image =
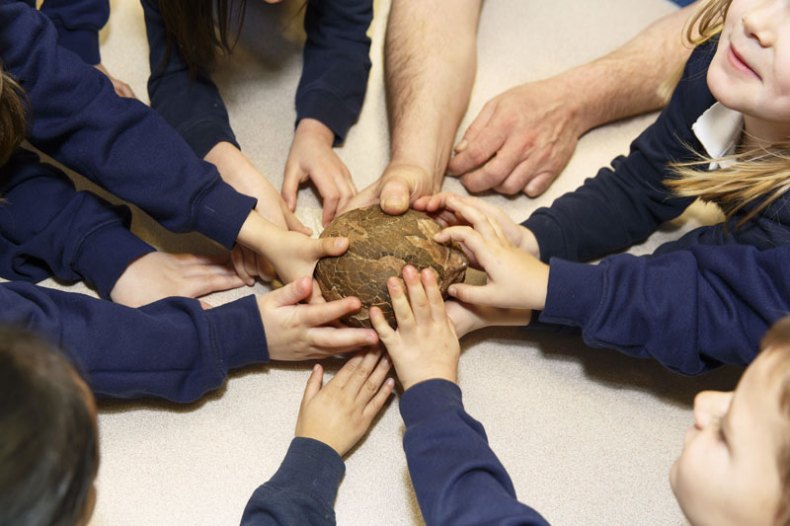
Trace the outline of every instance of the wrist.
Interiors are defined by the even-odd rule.
[[[295,133],[296,136],[308,136],[318,140],[322,143],[330,147],[333,145],[335,137],[334,133],[330,128],[320,121],[312,118],[305,118],[300,120],[296,128]]]
[[[412,377],[399,377],[404,390],[405,391],[418,384],[432,380],[443,380],[448,381],[454,384],[458,384],[457,374],[457,370],[448,371],[450,370],[422,370],[419,375]]]
[[[540,249],[538,241],[536,237],[532,231],[522,225],[519,225],[522,236],[519,244],[519,248],[524,251],[531,254],[540,260]]]

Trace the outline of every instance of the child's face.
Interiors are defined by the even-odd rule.
[[[747,132],[765,141],[774,142],[790,137],[790,4],[785,0],[733,0],[730,4],[716,53],[709,68],[707,79],[713,95],[726,106],[745,113]]]
[[[772,524],[781,496],[781,484],[777,461],[778,453],[787,425],[782,416],[779,405],[780,374],[775,374],[778,352],[763,352],[745,372],[735,392],[702,392],[697,395],[694,405],[694,424],[686,433],[683,450],[670,472],[670,483],[681,508],[691,523],[697,526],[707,524],[720,526],[749,524],[754,526]]]

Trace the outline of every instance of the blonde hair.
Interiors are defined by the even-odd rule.
[[[6,163],[13,152],[23,140],[26,132],[26,123],[24,93],[17,82],[0,68],[0,166]]]
[[[774,522],[775,526],[790,526],[790,434],[788,430],[790,426],[790,316],[786,316],[774,324],[762,339],[760,346],[765,351],[775,353],[781,353],[778,363],[774,364],[774,371],[781,375],[781,381],[779,389],[779,408],[787,426],[782,434],[785,440],[778,453],[778,468],[782,492],[782,496],[777,508]]]
[[[698,153],[695,160],[670,164],[676,177],[664,181],[667,186],[680,196],[695,197],[718,204],[728,220],[750,203],[759,203],[738,222],[738,227],[752,219],[783,195],[790,187],[790,137],[786,142],[765,146],[746,148],[719,159],[713,159]],[[686,38],[694,45],[699,45],[710,40],[721,32],[731,0],[709,0],[691,17],[686,28]],[[722,163],[727,167],[714,170],[705,169],[712,162]]]

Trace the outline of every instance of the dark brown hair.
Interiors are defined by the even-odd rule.
[[[13,152],[23,140],[26,132],[25,101],[23,91],[17,82],[0,68],[0,166],[6,163]]]
[[[0,524],[71,526],[83,520],[98,466],[98,452],[96,420],[88,404],[91,395],[78,380],[75,370],[59,351],[28,331],[17,328],[0,327],[0,467]]]
[[[159,0],[159,7],[164,23],[167,39],[166,62],[175,45],[183,57],[189,69],[190,74],[194,77],[200,68],[210,68],[214,63],[217,51],[229,53],[236,44],[246,8],[246,0]]]
[[[779,391],[779,408],[787,425],[782,435],[784,441],[781,445],[778,454],[778,469],[782,493],[774,522],[778,526],[790,526],[790,316],[786,316],[774,324],[761,341],[761,348],[770,352],[781,353],[778,363],[774,365],[776,373],[781,375]]]

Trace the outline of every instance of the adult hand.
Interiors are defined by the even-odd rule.
[[[167,297],[178,296],[196,298],[210,293],[239,287],[245,284],[227,264],[227,258],[186,254],[172,254],[161,252],[151,252],[131,262],[110,291],[110,296],[113,302],[132,307],[139,307]]]
[[[132,98],[136,98],[136,96],[132,89],[127,83],[120,80],[112,76],[105,67],[101,64],[94,65],[94,67],[104,74],[111,82],[117,95],[121,97]]]
[[[537,240],[532,232],[519,224],[515,223],[502,209],[482,199],[469,196],[464,196],[447,192],[443,192],[432,196],[426,196],[419,199],[413,205],[415,209],[436,215],[436,219],[444,226],[469,225],[473,226],[486,218],[490,221],[496,223],[507,239],[514,245],[539,258],[539,248]]]
[[[304,277],[257,298],[259,309],[264,327],[269,355],[272,360],[291,361],[298,361],[323,358],[340,353],[344,353],[378,343],[378,338],[374,330],[331,326],[345,316],[360,310],[361,304],[358,298],[350,297],[335,301],[308,305],[299,303],[312,295],[313,283],[311,277]]]
[[[409,208],[410,204],[421,196],[433,194],[438,190],[438,185],[427,171],[417,166],[403,163],[391,162],[385,170],[379,180],[364,189],[349,201],[343,211],[359,208],[379,203],[384,212],[393,215],[399,215],[405,213]]]
[[[484,217],[471,226],[457,226],[446,228],[433,237],[439,243],[456,242],[469,258],[471,265],[486,272],[488,282],[482,286],[462,284],[453,284],[448,289],[448,294],[465,303],[503,308],[540,310],[544,308],[548,285],[549,267],[534,256],[513,245],[495,222]]]
[[[321,365],[316,364],[307,382],[297,421],[295,433],[297,437],[311,438],[324,443],[331,447],[342,457],[366,434],[374,418],[382,409],[394,389],[394,380],[386,377],[391,363],[377,350],[371,350],[359,354],[350,359],[323,388],[323,370]]]
[[[371,321],[382,342],[386,347],[393,362],[402,385],[406,389],[425,380],[439,378],[457,382],[457,371],[460,354],[460,345],[452,324],[446,314],[444,302],[436,280],[436,273],[428,267],[419,272],[410,264],[403,268],[403,278],[408,294],[408,299],[399,278],[390,277],[387,284],[398,327],[394,331],[388,324],[379,308],[373,307],[370,312]]]
[[[567,86],[559,76],[551,79],[521,85],[504,92],[488,102],[466,131],[464,137],[455,148],[456,155],[448,164],[448,175],[460,177],[463,185],[471,192],[480,192],[491,189],[504,194],[512,195],[522,191],[532,197],[542,194],[565,167],[573,154],[578,140],[584,129],[572,104],[575,95],[569,92],[580,86]]]
[[[334,134],[326,125],[314,119],[302,119],[297,126],[286,164],[281,194],[291,212],[295,210],[297,201],[297,192],[300,184],[305,183],[308,179],[312,181],[321,196],[323,203],[322,223],[325,227],[357,192],[348,169],[332,148]]]

